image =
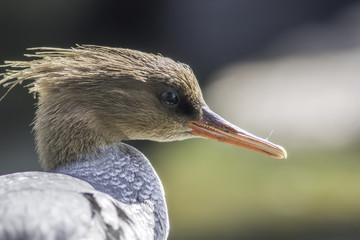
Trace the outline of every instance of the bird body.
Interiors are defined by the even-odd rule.
[[[100,148],[97,154],[83,155],[74,163],[50,173],[44,172],[30,172],[18,173],[0,176],[0,239],[122,239],[164,239],[168,236],[169,226],[168,217],[163,187],[156,173],[150,163],[142,153],[127,144],[121,143],[116,145]],[[44,222],[44,217],[49,220]]]
[[[12,88],[25,81],[38,99],[34,128],[37,150],[42,167],[46,172],[27,172],[0,176],[0,239],[167,239],[169,231],[169,223],[164,191],[160,180],[147,158],[137,150],[121,141],[132,139],[141,139],[157,141],[168,141],[181,140],[198,136],[213,139],[254,150],[278,158],[286,158],[286,152],[282,147],[248,133],[225,120],[210,110],[204,100],[198,83],[191,69],[186,65],[162,56],[127,49],[96,46],[79,46],[72,49],[46,48],[31,49],[39,51],[26,56],[36,58],[30,61],[5,61],[6,72],[1,75],[0,85]]]

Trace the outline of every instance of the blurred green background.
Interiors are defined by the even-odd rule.
[[[155,166],[163,180],[166,190],[172,230],[170,235],[176,239],[358,239],[359,235],[360,206],[359,171],[359,151],[335,151],[327,149],[304,151],[289,148],[289,160],[274,160],[246,151],[214,142],[198,140],[191,140],[186,142],[166,144],[157,152],[149,151],[148,156],[152,158],[164,159],[164,163]]]
[[[0,61],[22,59],[26,48],[40,46],[68,47],[83,43],[125,47],[162,54],[186,63],[192,67],[203,89],[205,100],[214,111],[238,126],[254,134],[265,138],[286,148],[288,152],[288,160],[272,159],[261,154],[210,140],[198,139],[169,143],[129,142],[141,150],[153,163],[164,184],[169,208],[171,229],[169,239],[243,239],[247,240],[274,239],[332,239],[360,239],[360,59],[360,1],[306,0],[301,1],[265,0],[165,1],[27,0],[6,0],[0,2]],[[0,174],[29,170],[39,170],[30,124],[33,120],[35,100],[22,87],[16,87],[0,104]],[[6,89],[0,88],[0,97]]]

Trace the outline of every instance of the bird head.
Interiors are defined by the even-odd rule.
[[[168,141],[181,140],[194,137],[203,137],[217,140],[263,153],[278,158],[286,158],[286,151],[281,147],[261,138],[255,136],[228,122],[212,111],[205,102],[197,80],[190,67],[163,56],[127,49],[85,45],[70,49],[48,48],[36,48],[35,54],[27,55],[36,59],[31,61],[22,61],[6,62],[6,65],[15,69],[4,74],[0,84],[7,85],[11,88],[25,80],[34,80],[29,84],[31,92],[38,94],[38,109],[34,127],[36,134],[40,158],[54,158],[60,153],[52,149],[65,149],[70,153],[72,148],[77,154],[90,151],[100,145],[131,139],[138,139],[158,141]],[[42,157],[42,152],[53,152]],[[70,158],[63,152],[62,157]]]

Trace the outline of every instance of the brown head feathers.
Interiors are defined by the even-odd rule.
[[[53,169],[59,166],[76,160],[79,154],[94,152],[99,146],[113,143],[128,139],[145,139],[159,141],[167,141],[178,140],[193,137],[185,123],[191,120],[199,120],[201,116],[201,107],[206,105],[203,99],[199,85],[192,71],[188,66],[165,57],[133,50],[119,48],[85,45],[70,49],[52,48],[36,48],[28,49],[36,53],[25,55],[34,59],[27,61],[6,61],[3,67],[7,68],[5,73],[1,74],[0,84],[11,89],[19,84],[25,83],[38,98],[38,105],[34,127],[38,151],[41,163],[46,170]]]

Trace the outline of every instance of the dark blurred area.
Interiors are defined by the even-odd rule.
[[[200,81],[206,81],[207,77],[221,66],[233,61],[250,57],[260,53],[280,35],[301,25],[316,22],[330,21],[338,12],[356,1],[352,0],[305,0],[301,1],[275,0],[256,0],[250,1],[222,0],[208,1],[204,0],[192,1],[112,1],[78,0],[74,1],[38,0],[29,1],[13,0],[0,2],[0,26],[2,30],[0,52],[2,61],[6,59],[19,59],[27,47],[42,46],[71,47],[77,44],[100,44],[110,46],[124,47],[159,53],[185,62],[192,66]]]
[[[222,0],[208,1],[204,0],[164,1],[58,0],[1,0],[0,5],[0,65],[6,60],[23,60],[26,48],[43,46],[56,47],[71,47],[77,44],[93,44],[129,48],[160,54],[191,65],[202,87],[206,88],[214,80],[212,76],[221,69],[236,62],[246,62],[261,58],[266,58],[281,50],[277,44],[284,35],[307,26],[331,23],[345,10],[357,5],[360,1],[348,0]],[[213,228],[213,223],[197,225],[202,219],[191,220],[192,215],[177,217],[181,209],[176,209],[175,186],[167,172],[176,168],[170,166],[167,170],[163,165],[163,159],[172,156],[173,152],[163,156],[151,152],[156,148],[161,151],[161,144],[143,145],[143,141],[134,144],[140,147],[159,168],[159,174],[165,185],[169,202],[172,230],[169,239],[197,239],[201,238],[216,239],[277,239],[360,239],[360,224],[355,220],[339,221],[332,219],[328,222],[317,220],[319,224],[315,226],[304,217],[300,222],[306,224],[306,230],[292,226],[280,225],[292,218],[285,217],[277,224],[271,223],[271,218],[264,220],[259,216],[251,218],[252,225],[247,229],[248,223],[242,222],[240,227],[234,222],[231,228]],[[0,103],[0,174],[29,170],[39,170],[31,128],[35,110],[35,99],[27,93],[27,89],[17,85]],[[202,201],[208,201],[197,191],[204,188],[179,194]],[[219,205],[236,204],[225,195]],[[209,205],[201,211],[211,211],[215,205]],[[0,98],[7,90],[0,87]],[[210,218],[217,218],[210,214],[200,215]],[[178,144],[178,148],[189,146]],[[360,219],[360,213],[353,218]],[[245,218],[252,213],[244,213]],[[275,46],[272,51],[268,50],[271,46]],[[259,165],[265,164],[260,160]],[[209,146],[200,145],[205,148]]]

